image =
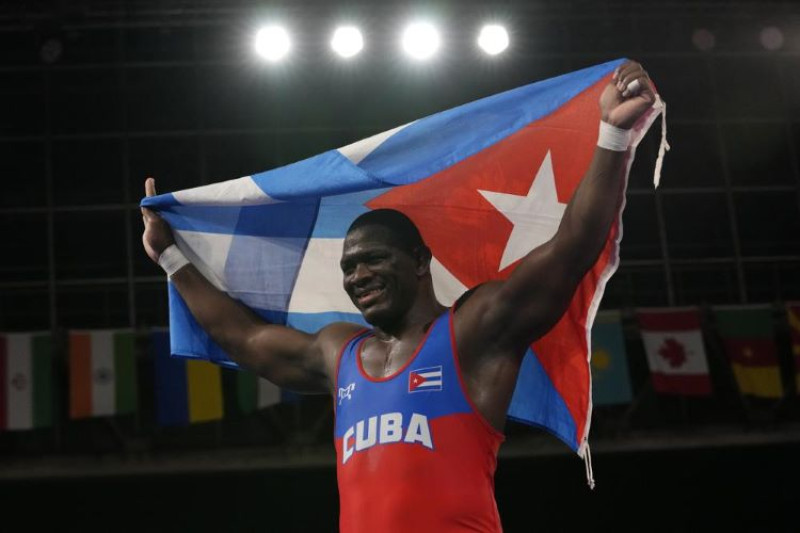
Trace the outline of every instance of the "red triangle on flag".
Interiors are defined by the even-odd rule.
[[[418,388],[422,384],[427,380],[424,377],[412,371],[409,375],[409,391],[412,391]]]
[[[434,175],[415,183],[392,189],[365,204],[372,209],[389,208],[401,211],[414,221],[434,255],[449,271],[468,288],[489,279],[504,279],[513,270],[514,264],[498,272],[503,254],[514,225],[478,191],[482,190],[526,196],[547,153],[551,154],[559,202],[567,203],[577,187],[593,155],[600,116],[597,102],[604,83],[598,83],[552,114],[539,120],[491,146]],[[482,246],[478,256],[464,253],[464,246],[474,246],[478,243]]]

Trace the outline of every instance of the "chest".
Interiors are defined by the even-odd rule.
[[[460,410],[463,403],[458,369],[455,363],[447,323],[443,320],[428,332],[419,342],[393,346],[394,350],[383,350],[378,342],[370,346],[370,335],[352,342],[342,354],[337,376],[338,388],[336,402],[337,425],[342,422],[345,428],[376,416],[378,424],[382,415],[389,413],[401,413],[404,421],[409,421],[414,414],[425,415],[442,414],[454,408]]]
[[[407,365],[410,360],[415,356],[423,339],[423,335],[414,338],[392,343],[386,343],[374,338],[365,339],[358,347],[355,354],[360,360],[360,366],[368,376],[377,379],[384,379],[396,374]]]

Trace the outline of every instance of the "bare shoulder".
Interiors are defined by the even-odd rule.
[[[505,280],[491,280],[475,287],[463,295],[454,306],[454,328],[457,343],[464,356],[470,357],[469,352],[478,357],[491,353],[519,352],[516,345],[506,342],[504,332],[508,325],[503,318],[508,313],[506,308],[511,302],[506,301],[504,289],[506,284]]]
[[[324,360],[324,364],[329,374],[333,377],[338,356],[347,341],[359,332],[365,330],[364,326],[355,323],[345,322],[334,322],[324,327],[317,332],[316,337],[316,344]]]
[[[491,280],[480,284],[466,291],[454,304],[454,313],[457,318],[456,322],[471,324],[472,321],[479,320],[493,304],[504,282],[497,280]]]

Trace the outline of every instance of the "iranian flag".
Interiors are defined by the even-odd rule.
[[[651,373],[654,389],[659,393],[681,395],[711,395],[711,386],[706,355],[702,336],[699,310],[695,308],[671,308],[667,309],[643,309],[636,311]]]
[[[94,330],[90,331],[70,331],[69,338],[70,417],[74,419],[131,413],[136,410],[136,370],[134,352],[134,337],[132,331],[114,330]]]
[[[796,389],[799,394],[800,392],[800,302],[794,302],[787,304],[787,315],[790,328],[792,351],[794,357]]]
[[[51,336],[47,333],[12,333],[0,335],[0,430],[25,430],[52,426],[52,363]]]

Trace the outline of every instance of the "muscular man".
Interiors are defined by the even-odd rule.
[[[561,318],[582,278],[598,258],[618,209],[624,187],[625,134],[656,100],[648,76],[637,62],[622,64],[601,96],[602,136],[587,172],[569,203],[554,237],[525,256],[507,280],[484,283],[449,310],[435,298],[430,271],[431,254],[411,221],[398,212],[383,210],[365,213],[354,222],[346,235],[340,264],[343,275],[343,287],[372,329],[349,323],[334,323],[312,334],[265,322],[238,302],[217,289],[190,263],[173,272],[170,278],[198,322],[234,360],[280,386],[298,391],[330,393],[336,409],[337,470],[341,502],[340,527],[343,532],[470,531],[496,532],[502,530],[493,492],[493,477],[507,411],[525,350]],[[155,213],[144,208],[144,247],[152,260],[177,253],[169,225]],[[146,195],[155,195],[154,181],[146,180]]]

